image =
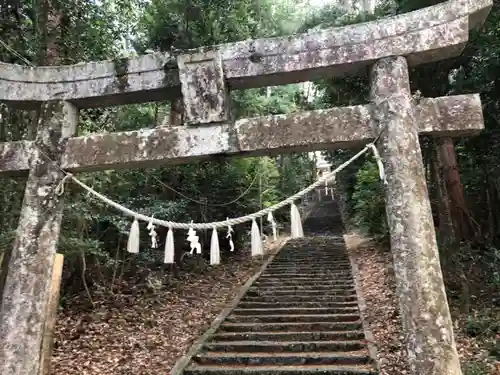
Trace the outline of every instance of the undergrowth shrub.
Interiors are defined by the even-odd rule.
[[[489,370],[486,364],[485,364],[481,362],[467,362],[462,365],[463,373],[465,375],[487,375],[489,374]]]
[[[356,182],[352,196],[355,220],[359,228],[363,231],[379,239],[386,239],[388,236],[388,230],[385,209],[385,202],[382,184],[380,181],[378,168],[376,163],[368,160],[358,171],[356,177]]]

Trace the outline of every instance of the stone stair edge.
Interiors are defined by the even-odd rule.
[[[276,253],[272,254],[262,265],[257,273],[247,280],[245,284],[241,287],[236,297],[231,302],[214,320],[210,326],[193,344],[186,354],[179,359],[169,373],[169,375],[182,375],[185,369],[189,366],[192,359],[202,348],[204,343],[212,336],[223,323],[226,318],[228,317],[245,295],[247,291],[251,286],[260,276],[278,253],[289,244],[290,240],[286,240],[281,246]]]
[[[322,236],[287,240],[277,252],[266,261],[255,275],[247,281],[231,304],[216,318],[208,330],[197,340],[188,353],[178,361],[170,373],[172,375],[224,375],[306,375],[319,374],[342,375],[376,375],[378,369],[373,364],[373,357],[367,344],[365,328],[359,309],[359,290],[343,236]],[[333,222],[326,216],[309,221],[311,229],[316,225],[322,234]],[[304,222],[303,229],[309,228]]]

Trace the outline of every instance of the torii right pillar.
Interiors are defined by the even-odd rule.
[[[407,61],[404,57],[389,57],[375,63],[371,72],[371,99],[377,134],[383,132],[379,141],[379,149],[384,162],[387,180],[385,187],[386,208],[397,289],[409,363],[413,375],[462,375],[453,333],[453,328],[440,263],[435,231],[426,182],[414,111],[414,105],[411,94]]]

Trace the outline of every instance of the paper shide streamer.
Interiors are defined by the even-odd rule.
[[[263,250],[262,239],[260,233],[259,227],[255,219],[252,220],[251,233],[251,255],[254,256],[262,255],[263,254]]]
[[[191,226],[188,230],[188,234],[187,239],[190,243],[190,252],[191,256],[196,250],[196,254],[201,254],[201,245],[199,242],[199,236],[197,236],[196,232]]]
[[[171,227],[170,226],[168,231],[165,244],[165,248],[164,263],[169,264],[173,264],[175,260],[175,255],[174,236],[173,231]]]
[[[228,225],[227,229],[227,233],[226,238],[228,239],[230,247],[230,251],[233,252],[234,252],[234,243],[232,239],[232,234],[234,231],[231,225]],[[228,220],[229,220],[229,218],[225,219]]]
[[[268,216],[267,217],[268,222],[271,224],[273,236],[273,240],[276,241],[277,241],[277,225],[272,213],[273,212],[269,212]]]
[[[212,265],[216,265],[220,264],[220,254],[219,241],[218,236],[217,229],[214,227],[212,231],[211,243],[210,254],[210,264]]]
[[[156,249],[158,246],[157,237],[157,233],[155,229],[155,226],[152,221],[149,221],[147,228],[149,231],[149,235],[151,238],[151,248]]]
[[[300,213],[296,205],[292,201],[291,206],[291,214],[290,212],[291,220],[291,237],[294,238],[299,238],[304,236],[303,231]]]
[[[131,227],[127,244],[127,252],[135,254],[139,253],[140,241],[140,232],[139,223],[136,217],[134,220],[131,226]]]

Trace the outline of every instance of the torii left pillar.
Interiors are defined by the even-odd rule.
[[[78,110],[68,102],[52,101],[43,104],[35,142],[35,150],[30,161],[30,168],[16,235],[8,268],[16,272],[8,272],[5,282],[0,308],[0,375],[38,375],[40,362],[41,348],[51,276],[61,225],[63,210],[63,200],[55,192],[64,175],[58,166],[65,149],[67,139],[75,134],[78,118]]]

